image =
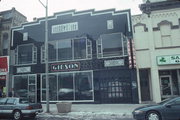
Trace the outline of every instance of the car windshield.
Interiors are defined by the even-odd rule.
[[[158,104],[162,105],[162,104],[166,103],[175,98],[176,97],[171,97],[169,98],[168,98],[158,103]]]
[[[22,98],[21,98],[19,102],[23,104],[28,103],[29,103],[28,99]]]

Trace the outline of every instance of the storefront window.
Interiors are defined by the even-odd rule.
[[[37,90],[36,85],[36,76],[34,75],[17,75],[19,76],[14,76],[13,86],[14,94],[15,97],[19,97],[23,99],[30,101],[28,102],[33,102],[33,103],[37,101],[37,95],[36,90],[37,92],[36,88]]]
[[[122,33],[115,33],[111,34],[107,34],[101,35],[100,39],[98,39],[97,44],[97,50],[98,58],[109,57],[114,57],[127,55],[127,41],[123,35]]]
[[[91,100],[93,96],[92,82],[92,78],[91,73],[87,72],[83,72],[85,73],[76,73],[75,76],[75,92],[76,90],[75,99],[78,100]]]
[[[65,74],[59,74],[58,77],[58,100],[72,100],[74,99],[74,95],[73,82],[73,75],[72,73],[69,73]]]
[[[50,85],[49,89],[50,97],[50,101],[77,101],[88,100],[92,101],[94,99],[92,78],[92,72],[74,72],[70,73],[57,73],[49,74],[49,85]],[[42,75],[42,92],[41,90],[42,97],[42,101],[45,101],[46,99],[46,84],[45,75]]]
[[[16,64],[27,64],[36,63],[37,59],[37,49],[34,45],[30,44],[28,45],[22,45],[18,46],[18,47],[15,54],[17,54],[16,57]]]
[[[14,79],[14,95],[15,97],[28,98],[28,76],[15,76]],[[23,85],[20,85],[21,84]]]

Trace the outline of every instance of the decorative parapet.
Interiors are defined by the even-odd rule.
[[[178,0],[169,1],[157,2],[152,3],[148,0],[147,1],[145,4],[142,4],[139,6],[141,11],[149,16],[150,16],[150,15],[152,11],[163,10],[172,9],[176,8],[180,8],[180,1]]]
[[[154,31],[159,31],[160,30],[160,26],[169,24],[171,27],[171,29],[179,29],[179,25],[173,25],[172,22],[166,21],[168,20],[164,20],[157,24],[158,27],[154,27],[153,30]]]
[[[135,27],[139,26],[143,26],[144,28],[144,32],[148,32],[148,27],[147,29],[146,24],[138,23],[133,26],[134,30],[134,34],[135,32]]]

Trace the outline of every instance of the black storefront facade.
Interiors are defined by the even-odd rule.
[[[92,103],[137,103],[138,101],[136,71],[134,68],[129,68],[129,60],[127,44],[128,40],[131,40],[132,36],[131,17],[130,10],[116,11],[113,9],[100,11],[89,10],[80,12],[70,11],[57,13],[50,17],[48,17],[48,47],[49,57],[48,61],[49,69],[49,84],[50,102],[66,101]],[[45,49],[44,45],[45,35],[45,18],[29,23],[24,24],[20,27],[12,28],[11,59],[11,67],[12,81],[9,85],[13,88],[15,95],[27,98],[33,102],[46,102],[45,61]]]

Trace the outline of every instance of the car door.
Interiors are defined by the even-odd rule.
[[[174,117],[175,115],[177,119],[180,119],[180,98],[175,100],[173,106],[172,104],[172,108],[174,115]]]
[[[16,99],[14,98],[8,98],[6,102],[4,108],[4,112],[3,110],[4,114],[9,115],[11,115],[13,111],[15,104]]]
[[[7,100],[7,98],[1,98],[0,101],[0,116],[4,115],[5,104]]]
[[[164,110],[165,114],[164,114],[166,118],[166,119],[171,120],[173,120],[180,119],[180,97],[179,99],[175,99],[175,100],[165,105],[165,109]]]

